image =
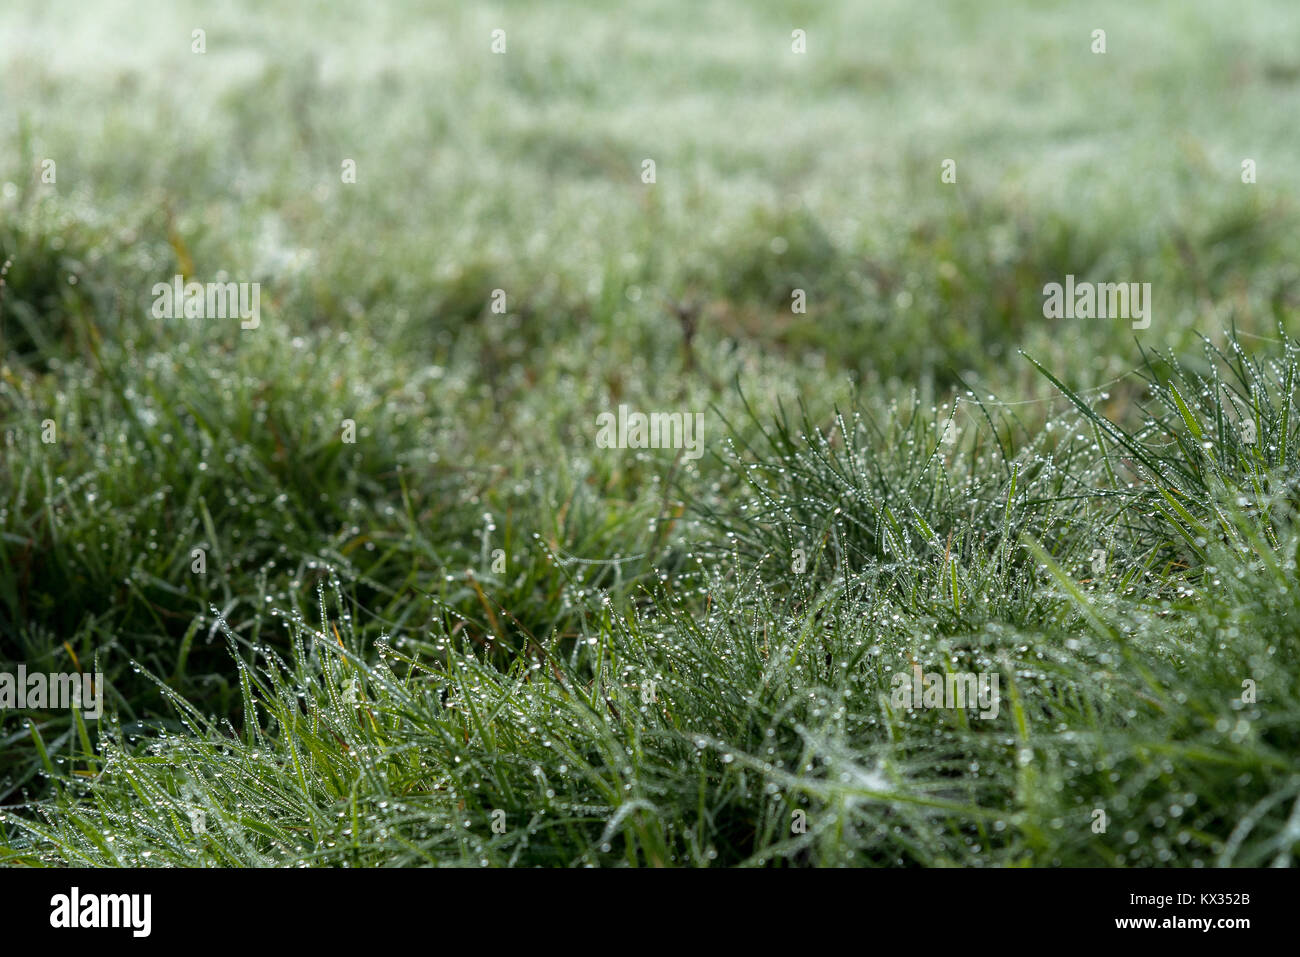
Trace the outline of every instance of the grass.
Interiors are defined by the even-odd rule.
[[[0,227],[0,642],[0,671],[103,671],[109,712],[98,724],[69,711],[0,712],[0,862],[13,866],[1020,866],[1286,866],[1300,847],[1300,630],[1300,459],[1296,153],[1286,134],[1300,94],[1284,3],[1227,17],[1210,2],[1072,13],[1007,2],[996,17],[961,6],[724,4],[716,13],[664,0],[635,28],[578,5],[411,8],[395,3],[365,20],[240,3],[222,16],[175,7],[127,30],[113,2],[70,21],[31,3],[0,14]],[[175,275],[262,282],[262,323],[151,319],[149,289]],[[619,407],[704,413],[706,456],[595,447],[595,416]],[[1153,323],[1044,319],[1041,287],[1064,277],[1153,283]],[[909,706],[893,688],[916,664],[926,672],[997,674],[998,713]],[[788,53],[792,27],[808,29],[809,55]],[[1087,52],[1095,25],[1108,28],[1107,56]],[[1244,156],[1259,160],[1259,183],[1240,182]],[[498,25],[510,36],[504,58],[487,49]],[[939,182],[944,157],[957,158],[958,184]],[[339,181],[343,159],[357,160],[357,183]],[[209,52],[189,52],[201,25]]]

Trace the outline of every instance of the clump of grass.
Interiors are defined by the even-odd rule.
[[[46,371],[54,361],[84,353],[97,334],[94,316],[114,316],[116,295],[105,273],[105,252],[98,247],[107,240],[106,231],[81,223],[68,222],[69,216],[40,203],[28,209],[14,209],[0,225],[0,266],[5,267],[0,293],[0,353],[11,363]]]
[[[1191,865],[1289,863],[1294,852],[1300,686],[1288,664],[1297,654],[1296,526],[1284,466],[1296,433],[1291,396],[1265,390],[1293,379],[1297,353],[1290,343],[1271,359],[1250,360],[1232,342],[1243,393],[1257,397],[1266,448],[1246,468],[1235,455],[1214,459],[1271,489],[1268,502],[1214,501],[1223,534],[1204,536],[1199,574],[1158,558],[1186,517],[1156,508],[1142,523],[1114,523],[1115,492],[1165,499],[1168,475],[1193,476],[1208,449],[1109,421],[1067,389],[1081,416],[1056,421],[1079,435],[1044,444],[974,420],[946,455],[933,443],[946,416],[908,406],[879,422],[850,411],[835,417],[835,437],[778,418],[762,446],[737,446],[736,472],[752,495],[735,510],[705,509],[719,541],[690,588],[646,585],[642,602],[603,588],[603,600],[577,612],[572,637],[554,628],[503,661],[474,640],[469,621],[447,604],[423,632],[367,645],[356,626],[364,612],[338,583],[317,595],[315,615],[278,614],[281,642],[216,621],[238,673],[238,721],[207,713],[159,682],[176,715],[168,727],[109,720],[93,748],[84,738],[44,750],[51,797],[5,815],[0,832],[10,862],[123,865],[242,864],[668,865],[873,864]],[[1003,688],[996,716],[896,701],[893,682],[916,664],[928,671],[997,673]],[[812,539],[806,570],[753,559]],[[1229,419],[1229,391],[1205,392],[1201,412]],[[1106,536],[1115,548],[1101,567],[1075,567]],[[1170,359],[1170,382],[1196,375]]]
[[[1279,548],[1278,531],[1292,520],[1300,501],[1297,497],[1299,456],[1294,438],[1297,359],[1294,342],[1284,338],[1278,355],[1249,357],[1236,336],[1228,340],[1227,353],[1206,340],[1200,369],[1173,356],[1147,355],[1144,374],[1150,406],[1139,405],[1143,422],[1133,429],[1104,418],[1054,376],[1038,367],[1068,396],[1113,451],[1104,458],[1104,478],[1096,492],[1123,500],[1135,525],[1135,538],[1150,555],[1199,577],[1207,564],[1207,547],[1212,539],[1225,541],[1262,560]]]

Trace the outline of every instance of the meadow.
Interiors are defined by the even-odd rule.
[[[0,864],[7,866],[1289,866],[1300,847],[1300,413],[1296,400],[1300,298],[1300,7],[1279,0],[1062,3],[649,1],[629,10],[587,3],[173,3],[8,0],[0,20],[0,672],[102,673],[105,715],[89,721],[77,709],[0,709]],[[257,324],[154,307],[173,277],[259,287]],[[1044,309],[1044,287],[1067,280],[1148,287],[1146,320]],[[696,448],[601,439],[622,408],[698,423]],[[997,675],[997,710],[929,705],[909,676]]]

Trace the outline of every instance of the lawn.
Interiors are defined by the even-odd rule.
[[[0,20],[0,673],[101,674],[105,713],[0,704],[0,864],[11,866],[1288,866],[1300,848],[1300,341],[1300,6],[1279,0],[1069,4],[930,2],[547,4],[390,3],[352,10],[320,2],[140,3],[8,0]],[[1046,287],[1142,288],[1145,316],[1048,305]],[[257,289],[256,315],[163,293],[187,282]]]

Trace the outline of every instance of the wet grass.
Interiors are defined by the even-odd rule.
[[[258,6],[221,18],[177,8],[126,34],[109,4],[70,35],[22,4],[1,14],[0,82],[0,364],[0,670],[104,672],[108,715],[98,724],[55,710],[0,714],[0,862],[13,865],[1289,865],[1300,841],[1297,525],[1297,155],[1283,122],[1299,105],[1283,4],[1228,18],[1212,4],[1168,4],[1162,16],[1103,4],[1111,52],[1087,53],[1092,22],[1018,3],[994,17],[951,7],[728,5],[725,16],[666,1],[636,30],[575,5],[377,12],[362,26],[330,13],[305,32],[292,11]],[[262,323],[152,319],[150,289],[176,275],[262,283]],[[705,457],[595,447],[595,416],[618,407],[705,413]],[[1153,324],[1043,318],[1042,285],[1065,277],[1152,283]],[[997,716],[896,701],[894,679],[913,669],[999,675]],[[792,27],[809,30],[810,54],[788,53]],[[1259,160],[1259,183],[1240,182],[1242,157]],[[508,29],[506,57],[488,51],[495,27]],[[189,53],[194,27],[208,30],[208,54]],[[939,181],[945,157],[957,158],[957,184]]]

